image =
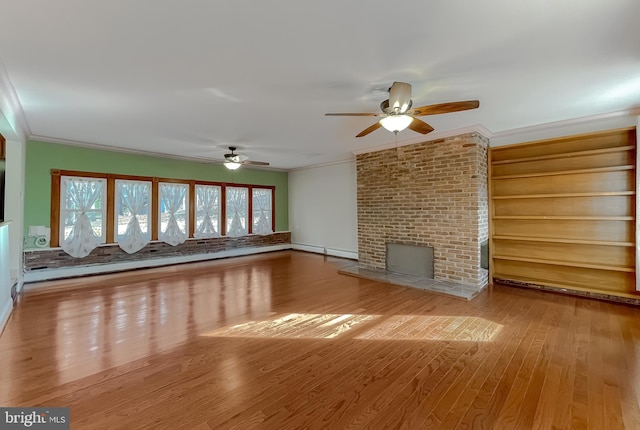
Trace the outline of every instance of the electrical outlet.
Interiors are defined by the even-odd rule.
[[[29,226],[29,237],[35,237],[42,236],[46,235],[48,229],[43,226]]]

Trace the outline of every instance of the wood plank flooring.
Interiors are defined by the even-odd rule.
[[[69,406],[73,429],[395,429],[640,429],[640,308],[538,291],[494,286],[470,302],[421,291],[337,274],[339,260],[316,255],[290,251],[46,283],[46,289],[24,294],[0,339],[0,406]]]

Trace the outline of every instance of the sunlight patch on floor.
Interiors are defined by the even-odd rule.
[[[205,334],[205,336],[226,337],[263,337],[286,338],[334,338],[366,322],[376,319],[379,315],[332,314],[305,314],[292,313],[277,318],[259,321],[252,321],[214,330]]]
[[[502,329],[502,325],[478,317],[462,316],[441,316],[395,315],[384,318],[380,315],[293,313],[265,320],[247,322],[217,329],[203,335],[213,337],[255,337],[278,338],[319,338],[329,339],[346,334],[356,328],[360,328],[353,339],[385,340],[438,340],[491,342]]]
[[[489,342],[493,340],[501,330],[503,326],[479,317],[461,316],[429,316],[407,315],[389,316],[383,321],[356,337],[356,339],[414,340],[440,340],[463,341],[474,341]]]

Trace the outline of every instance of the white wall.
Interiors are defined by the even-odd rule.
[[[5,220],[10,220],[8,227],[4,227],[4,237],[0,244],[3,248],[0,252],[3,256],[5,266],[7,259],[9,264],[9,276],[10,282],[1,287],[3,290],[0,294],[0,332],[10,313],[12,308],[10,289],[16,281],[19,289],[23,286],[23,271],[22,258],[23,252],[24,194],[25,172],[26,137],[28,129],[17,94],[7,75],[3,65],[0,61],[0,132],[6,138],[5,207]],[[6,280],[6,270],[3,266],[4,274]],[[6,234],[8,228],[8,241]]]
[[[23,261],[22,257],[23,253],[24,195],[25,171],[26,145],[24,141],[14,140],[7,139],[6,155],[5,188],[5,219],[11,221],[9,228],[10,270],[10,275],[11,279],[17,279],[20,289],[22,284],[23,276]]]
[[[9,275],[9,245],[8,247],[9,225],[6,223],[0,222],[0,332],[1,332],[11,312],[12,306],[11,294],[10,293],[11,287]]]
[[[349,258],[357,259],[357,192],[355,159],[350,161],[295,170],[289,173],[289,224],[292,235],[292,242],[294,249],[298,249]]]

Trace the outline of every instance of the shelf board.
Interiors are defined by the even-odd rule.
[[[522,241],[539,242],[550,243],[571,244],[596,245],[607,246],[635,247],[635,243],[631,242],[604,241],[592,240],[574,239],[552,238],[525,236],[493,235],[492,239],[497,240],[505,240]]]
[[[525,215],[511,215],[509,216],[493,216],[493,220],[565,220],[588,221],[632,221],[636,218],[632,216],[569,216]]]
[[[568,158],[583,156],[611,153],[629,151],[633,150],[634,146],[630,145],[628,146],[624,146],[591,150],[579,151],[556,154],[552,154],[539,156],[527,157],[503,160],[492,161],[492,165],[500,165],[534,161],[538,161],[555,159]]]
[[[606,295],[617,297],[631,298],[636,299],[640,299],[640,293],[630,293],[613,291],[594,288],[587,288],[570,284],[557,283],[530,277],[514,278],[513,276],[495,273],[492,278],[497,279],[508,280],[535,285],[552,287],[560,290],[560,292],[570,292],[571,290],[576,291]]]
[[[601,270],[624,272],[632,273],[636,271],[634,267],[615,266],[603,264],[599,264],[575,262],[568,261],[540,259],[536,258],[518,257],[511,256],[493,255],[492,258],[496,259],[523,262],[560,266],[566,266],[583,268]]]
[[[620,196],[632,196],[637,193],[634,191],[609,191],[607,192],[591,192],[569,193],[541,194],[531,194],[513,195],[493,196],[492,199],[495,200],[520,199],[556,198],[579,197],[597,197]]]
[[[553,176],[576,174],[594,173],[598,173],[620,171],[631,170],[635,169],[635,165],[623,165],[619,166],[607,167],[583,169],[566,170],[545,172],[541,172],[521,174],[514,175],[492,176],[493,181],[494,180],[513,179],[534,177]]]

